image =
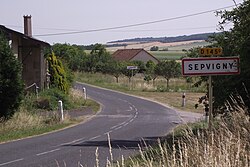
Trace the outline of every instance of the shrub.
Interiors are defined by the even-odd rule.
[[[0,117],[7,119],[11,117],[12,117],[15,112],[19,108],[21,101],[23,98],[24,86],[23,82],[21,78],[21,65],[17,58],[13,54],[9,45],[3,34],[0,31],[0,85]]]
[[[64,108],[64,109],[68,109],[72,107],[73,104],[71,104],[70,100],[68,95],[63,92],[64,91],[57,89],[59,88],[51,88],[49,89],[48,89],[43,92],[41,92],[40,97],[40,102],[50,101],[49,102],[49,109],[52,110],[56,110],[58,106],[58,101],[61,100],[62,100]]]
[[[51,53],[48,57],[47,59],[49,64],[49,71],[51,75],[50,80],[51,78],[51,85],[58,88],[66,93],[68,93],[69,87],[70,86],[68,81],[67,78],[67,73],[66,73],[63,65],[61,61],[58,59],[57,58],[54,53]]]

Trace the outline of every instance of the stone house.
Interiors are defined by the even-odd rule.
[[[14,54],[21,63],[22,65],[22,77],[24,81],[26,87],[28,87],[33,84],[35,84],[41,89],[45,88],[47,85],[47,65],[46,60],[44,56],[44,49],[50,47],[50,44],[46,42],[41,41],[32,37],[31,16],[24,16],[24,34],[13,30],[6,27],[2,25],[0,25],[0,31],[4,32],[8,40]]]

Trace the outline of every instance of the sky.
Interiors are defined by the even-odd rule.
[[[221,19],[217,17],[214,11],[221,8],[232,6],[236,3],[242,3],[244,0],[1,0],[0,7],[0,24],[17,31],[23,32],[23,15],[32,15],[32,29],[33,37],[51,44],[58,43],[64,43],[84,45],[99,43],[104,44],[111,41],[125,39],[145,37],[170,37],[182,35],[187,35],[210,32],[218,32],[218,24]],[[233,8],[225,8],[230,11]],[[229,23],[228,27],[231,28]]]

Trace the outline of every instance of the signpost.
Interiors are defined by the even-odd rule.
[[[182,59],[182,74],[185,76],[209,76],[209,130],[211,130],[212,108],[213,110],[212,96],[213,98],[212,79],[212,75],[229,75],[238,74],[240,73],[239,66],[239,57],[214,57],[212,58],[188,58]],[[220,52],[217,50],[215,50],[219,48],[203,48],[200,50],[200,54],[209,55],[218,54],[216,55],[222,54],[222,49]],[[205,49],[204,52],[208,52],[204,54],[202,49]]]
[[[138,69],[138,66],[127,66],[127,69],[130,70],[134,70]]]
[[[215,57],[213,58],[188,58],[182,59],[182,74],[185,76],[196,75],[200,76],[215,75],[226,75],[239,74],[239,57]]]
[[[132,82],[132,90],[133,88],[133,80],[132,80],[133,74],[133,70],[137,70],[138,68],[138,66],[127,66],[127,67],[128,70],[132,70],[131,82]]]

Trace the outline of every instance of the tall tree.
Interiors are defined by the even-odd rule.
[[[146,70],[145,68],[145,76],[144,81],[145,79],[148,83],[150,80],[153,80],[153,85],[155,85],[155,79],[157,78],[157,74],[155,72],[156,64],[152,61],[151,60],[147,62],[145,66]]]
[[[227,104],[234,107],[235,102],[239,100],[238,105],[243,103],[239,101],[243,101],[248,108],[248,113],[250,116],[250,65],[249,67],[250,59],[250,14],[250,0],[246,0],[237,7],[231,11],[223,11],[218,13],[221,17],[222,20],[221,23],[222,30],[225,24],[229,23],[233,23],[233,28],[228,31],[223,33],[219,36],[214,38],[217,46],[221,46],[223,48],[224,56],[240,56],[240,64],[241,74],[233,76],[222,76],[214,77],[214,89],[217,91],[214,91],[214,105],[217,109]]]
[[[84,63],[83,63],[85,67],[82,68],[86,69],[89,72],[101,72],[105,73],[105,68],[107,64],[108,64],[111,59],[111,55],[106,51],[105,47],[101,44],[95,44],[94,47],[90,53],[84,61]]]
[[[122,75],[122,71],[123,67],[121,62],[113,60],[112,58],[107,65],[106,63],[106,67],[105,69],[106,73],[107,73],[114,76],[116,79],[116,83],[120,82],[119,81],[119,77]]]
[[[170,60],[172,61],[163,61],[158,64],[157,65],[155,70],[156,74],[164,77],[167,81],[167,89],[169,89],[169,80],[172,78],[180,76],[181,71],[181,67],[179,63],[174,60]]]
[[[70,70],[76,71],[80,70],[83,63],[84,57],[85,59],[86,54],[82,47],[77,45],[63,44],[61,44],[57,43],[52,46],[52,49],[55,55],[62,60],[64,64],[68,66]]]
[[[3,118],[7,119],[11,117],[17,110],[20,104],[23,97],[24,88],[24,84],[21,78],[21,65],[17,58],[16,58],[12,52],[7,40],[4,36],[4,35],[0,30],[0,117]]]

